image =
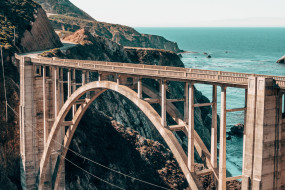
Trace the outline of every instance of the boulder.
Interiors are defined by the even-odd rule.
[[[278,62],[275,63],[285,63],[285,54],[283,57],[276,61]]]
[[[231,128],[231,135],[240,136],[242,136],[244,131],[244,124],[238,123],[232,127]]]

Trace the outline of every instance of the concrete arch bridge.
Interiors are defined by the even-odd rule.
[[[125,63],[56,59],[33,58],[15,55],[20,72],[20,132],[21,140],[20,144],[21,158],[21,181],[24,189],[65,189],[64,159],[68,150],[62,146],[68,147],[79,122],[89,105],[101,94],[109,89],[117,92],[126,97],[139,107],[154,125],[171,150],[185,175],[191,189],[204,189],[197,176],[211,174],[215,179],[219,190],[226,190],[226,181],[237,179],[242,179],[242,189],[283,189],[285,184],[285,169],[284,165],[285,159],[285,121],[282,117],[282,98],[285,91],[285,77],[205,70],[151,65],[142,65]],[[226,112],[245,111],[245,122],[243,156],[243,171],[241,176],[226,178]],[[208,150],[199,136],[194,129],[194,107],[212,106],[211,151]],[[245,88],[245,107],[233,109],[226,109],[226,87]],[[213,86],[213,99],[212,103],[194,104],[194,83],[208,84]],[[166,99],[166,81],[177,81],[184,82],[184,99]],[[220,142],[219,165],[217,162],[217,86],[221,86]],[[172,131],[182,131],[188,136],[188,156],[183,150]],[[200,156],[204,158],[207,169],[200,172],[195,172],[194,167],[194,147]],[[141,83],[142,78],[151,78],[160,80],[160,92],[156,92]],[[184,117],[171,102],[184,101]],[[99,81],[89,82],[89,72],[99,72]],[[75,70],[82,70],[82,83],[75,83]],[[178,124],[169,126],[166,121],[166,111]],[[161,103],[160,115],[152,108],[151,103]],[[63,80],[63,69],[67,69],[67,81]],[[66,116],[71,109],[72,119],[68,120]],[[64,91],[63,83],[67,83],[67,95]],[[142,93],[147,94],[150,98],[143,98]],[[133,83],[129,84],[128,78],[132,78]],[[30,129],[28,124],[32,124],[35,128]],[[137,92],[133,91],[130,85],[136,88]],[[40,134],[37,130],[44,131]],[[62,142],[61,145],[54,142]],[[114,81],[109,81],[110,77]],[[64,127],[68,127],[67,132]]]

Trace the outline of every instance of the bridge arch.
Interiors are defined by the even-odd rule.
[[[174,135],[170,130],[166,128],[161,125],[161,118],[157,112],[153,108],[150,104],[138,98],[137,93],[127,87],[113,82],[107,81],[95,81],[82,86],[78,89],[70,96],[61,109],[52,127],[48,138],[46,144],[42,157],[40,164],[38,180],[38,189],[43,189],[44,185],[44,181],[47,165],[48,167],[48,161],[52,151],[56,136],[60,129],[63,124],[65,118],[67,114],[71,108],[81,96],[91,91],[95,91],[101,90],[90,99],[85,99],[85,103],[82,104],[77,111],[74,116],[71,125],[66,133],[64,140],[64,146],[68,148],[74,133],[82,117],[87,109],[91,104],[98,96],[104,92],[109,89],[115,91],[119,93],[127,98],[139,107],[154,125],[169,147],[173,153],[187,180],[191,189],[204,189],[195,174],[191,173],[190,172],[187,166],[187,157],[185,153]],[[54,176],[52,178],[54,189],[57,189],[59,178],[59,174],[63,165],[65,157],[68,149],[64,148],[62,154],[58,158],[54,172]]]

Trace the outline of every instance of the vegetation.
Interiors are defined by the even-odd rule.
[[[0,41],[2,45],[6,48],[9,48],[13,46],[14,33],[14,29],[15,27],[16,35],[16,46],[21,38],[26,29],[31,30],[31,23],[34,22],[35,18],[35,14],[37,13],[38,4],[31,0],[1,0],[0,3],[0,29],[1,27],[0,34]]]
[[[49,51],[45,51],[41,53],[41,56],[44,57],[61,57],[63,55],[60,49],[58,48],[54,48],[56,49],[53,49]]]
[[[91,20],[95,20],[93,18],[83,11],[74,5],[68,0],[63,1],[61,0],[34,0],[37,2],[49,13],[58,14],[74,17]]]

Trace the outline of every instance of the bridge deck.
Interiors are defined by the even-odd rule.
[[[140,64],[124,63],[114,62],[92,61],[82,60],[62,59],[58,59],[54,60],[51,58],[32,58],[31,61],[35,64],[45,65],[56,66],[75,69],[81,70],[85,70],[105,72],[123,74],[133,76],[139,76],[147,78],[153,78],[160,79],[162,78],[168,80],[185,82],[188,81],[194,81],[197,83],[223,85],[230,87],[247,88],[248,84],[248,77],[253,76],[258,77],[271,78],[275,79],[276,83],[280,88],[285,89],[285,77],[277,76],[265,75],[242,73],[221,71],[207,70],[177,67],[164,66],[150,65]],[[20,56],[16,55],[17,60]]]

